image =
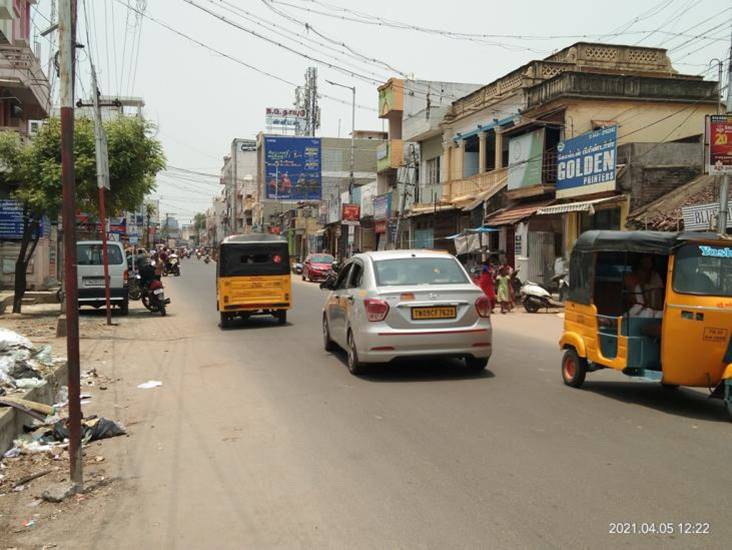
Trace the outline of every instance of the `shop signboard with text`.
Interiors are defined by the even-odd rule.
[[[385,220],[389,218],[391,214],[391,200],[392,196],[390,192],[385,194],[375,196],[373,200],[373,215],[375,220]]]
[[[266,185],[266,195],[268,199],[283,200],[321,200],[321,143],[319,138],[272,136],[266,136],[264,148]]]
[[[557,173],[556,194],[557,198],[562,198],[615,190],[616,186],[617,134],[617,125],[588,132],[561,142],[557,146]]]
[[[724,174],[732,174],[732,114],[725,115],[708,115],[706,119],[706,169],[707,173],[715,175]]]
[[[344,225],[360,225],[360,205],[353,203],[342,203],[341,222]]]

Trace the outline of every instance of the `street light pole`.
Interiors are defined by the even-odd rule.
[[[726,234],[727,230],[728,205],[729,185],[729,171],[722,176],[720,187],[720,209],[718,219],[718,230],[720,234]],[[731,30],[730,41],[730,46],[728,60],[728,83],[727,88],[726,111],[728,115],[732,114],[732,93],[729,88],[732,88],[732,57],[732,32]],[[731,168],[727,166],[727,171]],[[719,85],[721,86],[721,81]]]
[[[349,194],[349,202],[353,200],[353,190],[355,186],[355,117],[356,95],[356,86],[349,86],[328,80],[326,80],[326,83],[351,90],[352,94],[352,120],[351,143],[350,150],[351,154],[350,159]]]

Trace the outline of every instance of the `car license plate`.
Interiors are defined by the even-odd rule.
[[[98,278],[84,278],[83,281],[83,286],[88,287],[103,287],[104,285],[104,280],[103,276]]]
[[[437,306],[435,307],[413,307],[411,310],[411,314],[412,320],[437,319],[450,319],[455,318],[457,314],[457,310],[456,306]]]
[[[163,294],[164,290],[162,289],[156,289],[152,292],[156,295],[160,295]]]

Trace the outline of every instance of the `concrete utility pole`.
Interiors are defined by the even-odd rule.
[[[726,234],[727,228],[728,205],[729,185],[729,172],[726,172],[721,179],[719,195],[720,197],[720,205],[718,229],[720,234]],[[730,42],[730,46],[728,60],[728,83],[727,88],[726,111],[728,115],[732,114],[732,94],[731,90],[732,86],[732,33],[731,31]]]
[[[109,269],[107,242],[107,224],[105,202],[105,190],[110,189],[108,162],[108,154],[106,134],[103,128],[99,100],[99,93],[95,68],[93,62],[91,66],[92,84],[92,94],[95,126],[96,156],[97,173],[99,200],[99,213],[101,228],[104,282],[105,286],[105,298],[107,325],[112,326],[111,313]]]
[[[75,184],[74,157],[74,91],[75,73],[74,64],[76,41],[76,0],[59,0],[59,53],[60,107],[61,128],[62,194],[63,201],[62,212],[64,233],[66,321],[69,406],[69,416],[68,423],[69,437],[70,479],[78,491],[83,487],[81,440],[80,369],[78,304],[76,234]]]
[[[352,124],[350,150],[350,168],[349,191],[349,202],[352,202],[353,198],[353,190],[355,186],[355,117],[356,95],[356,86],[349,86],[328,80],[326,80],[327,83],[336,86],[345,88],[351,90],[352,94]]]

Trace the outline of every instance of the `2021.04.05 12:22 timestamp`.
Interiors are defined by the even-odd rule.
[[[608,524],[608,534],[615,535],[673,535],[677,534],[684,535],[702,535],[709,534],[711,530],[710,522],[705,522],[612,522]]]

